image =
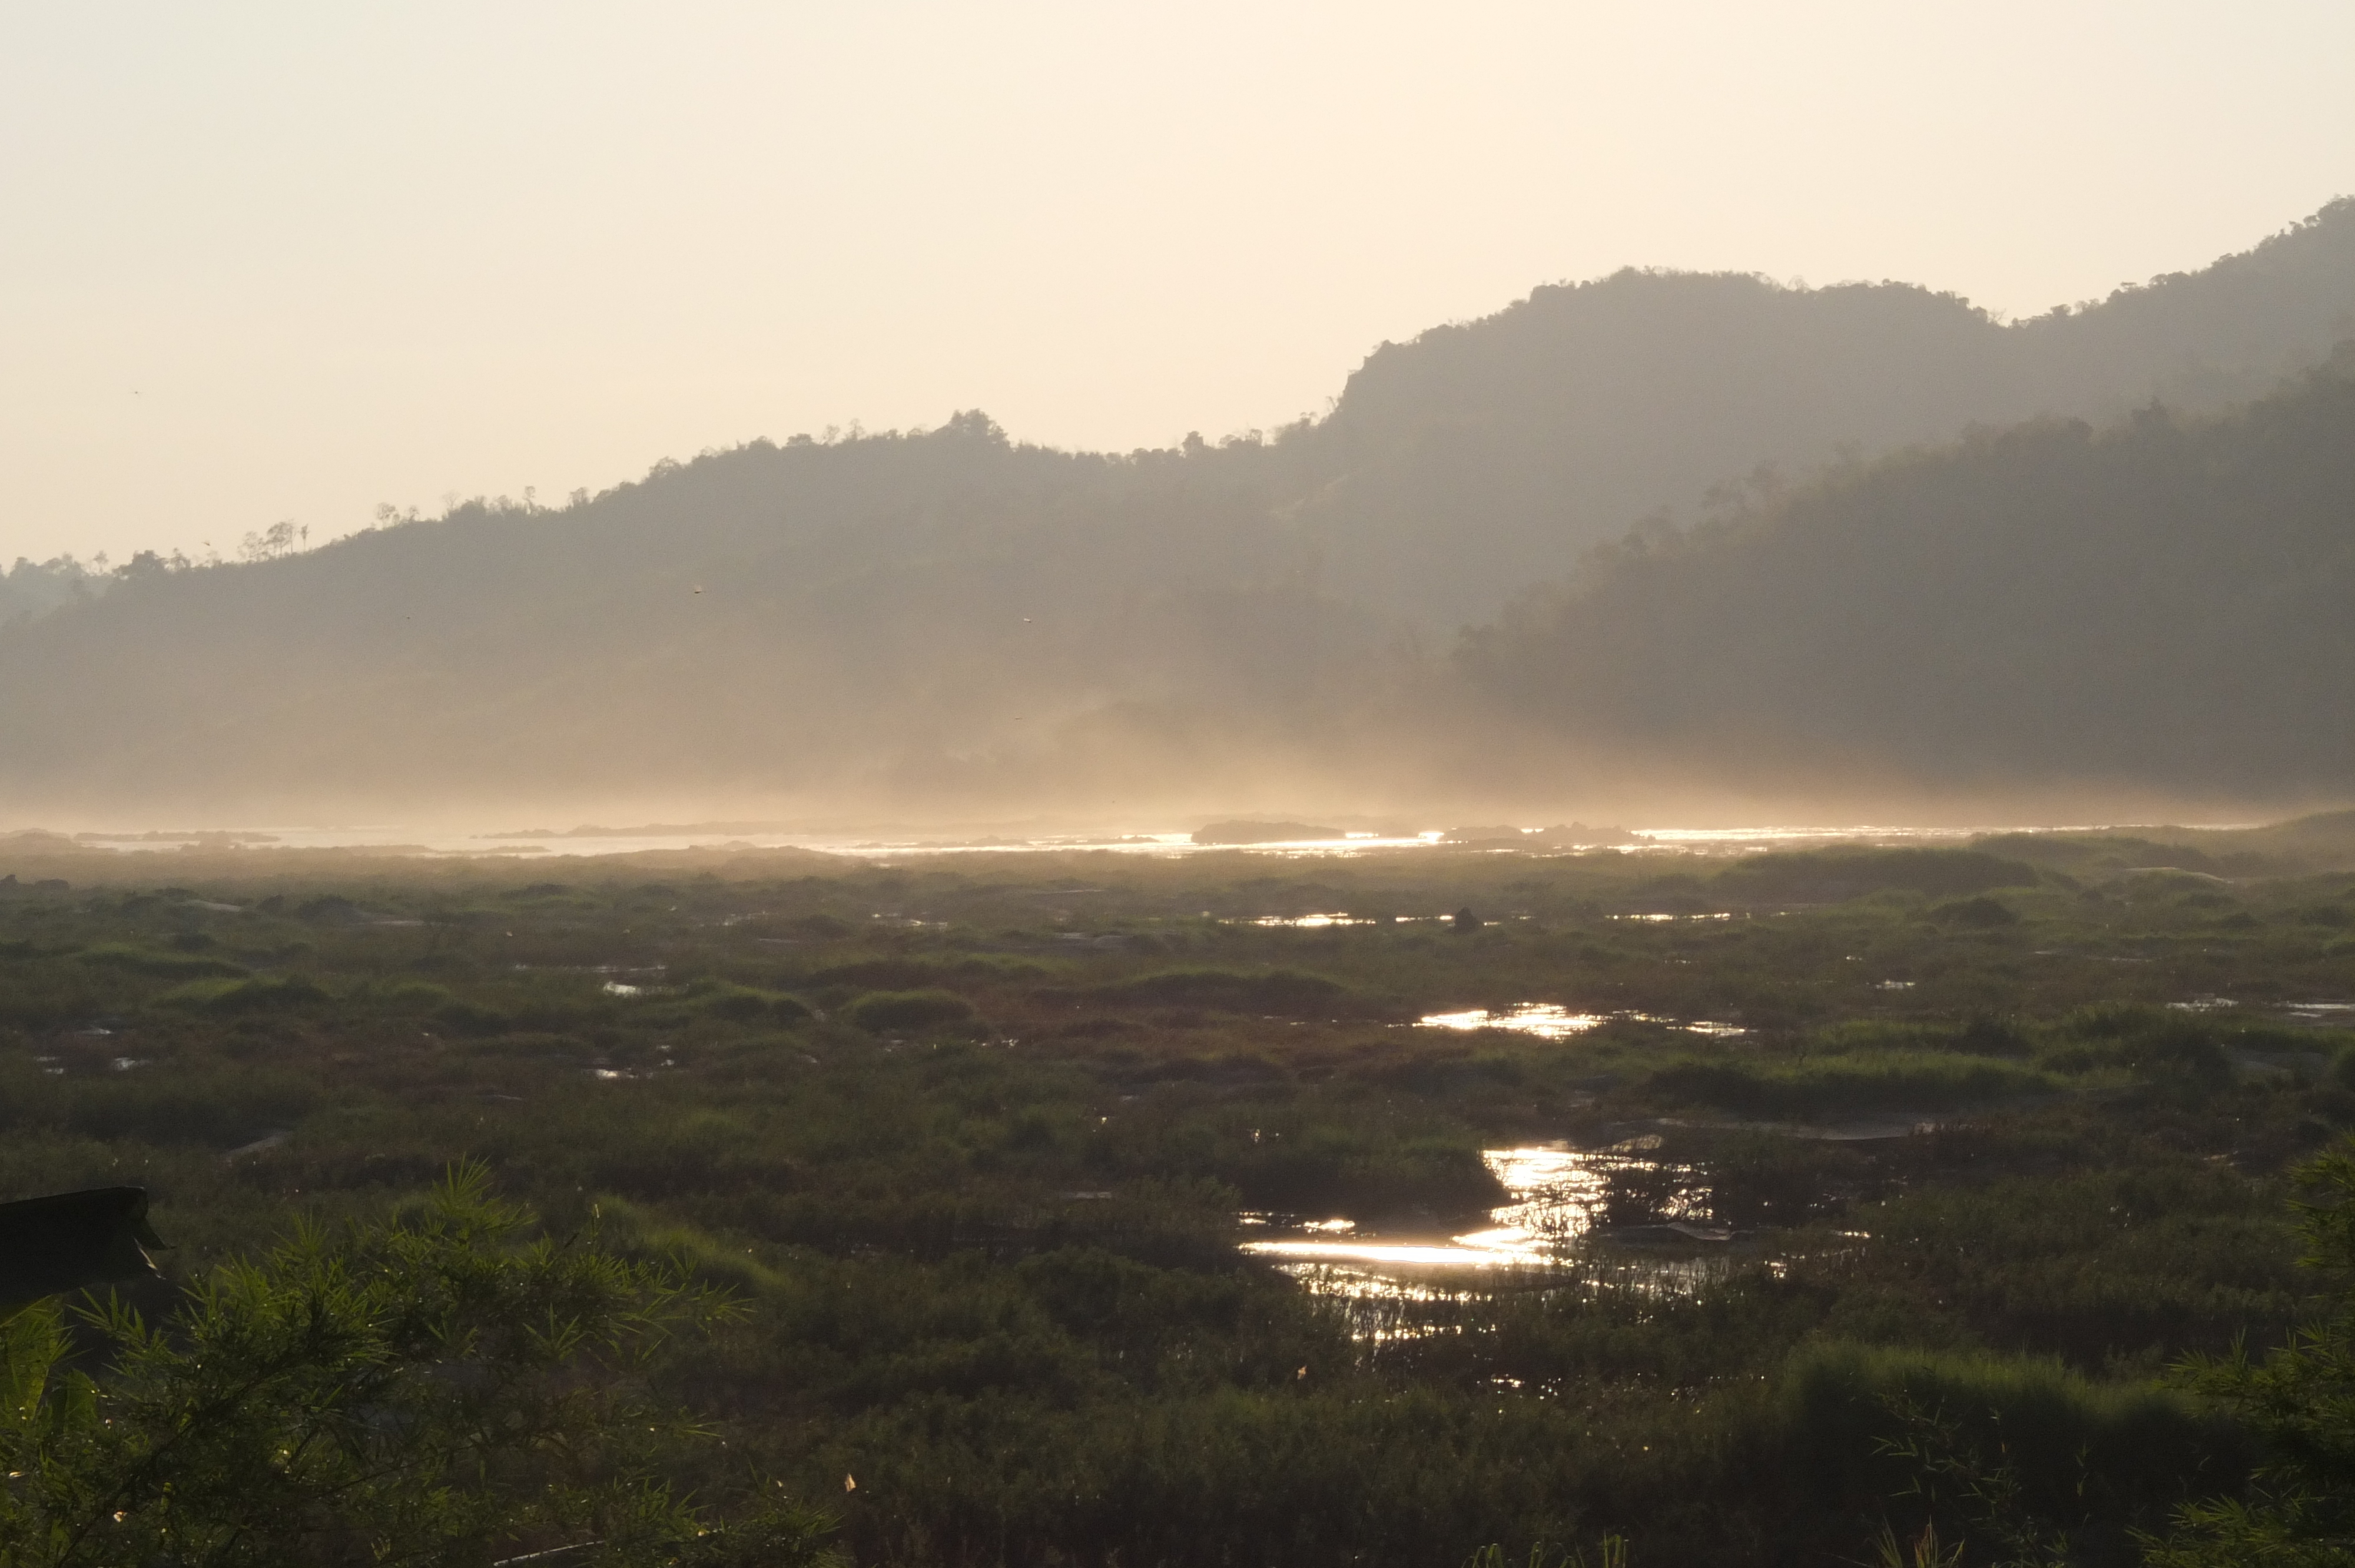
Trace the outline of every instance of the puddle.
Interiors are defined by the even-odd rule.
[[[1241,917],[1225,920],[1220,923],[1276,928],[1311,929],[1370,925],[1377,923],[1370,917],[1355,916],[1344,912],[1315,913],[1294,916],[1270,915],[1254,917]]]
[[[2355,1027],[2355,1002],[2342,1001],[2312,1001],[2283,1004],[2282,1011],[2296,1022],[2315,1026],[2330,1027]]]
[[[1417,1022],[1418,1027],[1467,1031],[1496,1029],[1523,1033],[1549,1040],[1590,1031],[1609,1021],[1613,1014],[1574,1013],[1560,1004],[1524,1003],[1502,1010],[1472,1010],[1423,1015]]]
[[[1241,1243],[1241,1251],[1270,1259],[1317,1293],[1352,1298],[1441,1299],[1451,1295],[1444,1276],[1466,1271],[1553,1270],[1575,1263],[1590,1276],[1617,1273],[1666,1279],[1709,1275],[1721,1261],[1713,1257],[1600,1258],[1576,1245],[1596,1237],[1668,1250],[1719,1252],[1733,1234],[1689,1219],[1698,1188],[1682,1171],[1652,1159],[1661,1141],[1654,1135],[1603,1149],[1577,1149],[1560,1143],[1484,1150],[1484,1159],[1508,1197],[1480,1228],[1446,1237],[1360,1235],[1348,1218],[1306,1222],[1246,1213],[1243,1224],[1285,1233]],[[1606,1223],[1614,1173],[1655,1174],[1664,1189],[1656,1223],[1609,1227]]]
[[[1423,916],[1401,915],[1383,916],[1358,916],[1346,912],[1321,912],[1296,916],[1266,916],[1223,918],[1220,924],[1274,928],[1310,929],[1453,921],[1454,916],[1447,914]]]
[[[1573,1012],[1559,1003],[1523,1002],[1508,1008],[1440,1012],[1425,1015],[1417,1020],[1417,1027],[1467,1031],[1496,1029],[1521,1033],[1550,1040],[1584,1033],[1614,1021],[1650,1023],[1687,1033],[1718,1038],[1740,1037],[1747,1032],[1740,1025],[1709,1020],[1681,1020],[1635,1011],[1592,1013]]]
[[[1715,1038],[1738,1038],[1749,1033],[1743,1026],[1723,1022],[1706,1020],[1679,1021],[1663,1016],[1639,1012],[1629,1012],[1618,1015],[1631,1021],[1653,1023],[1691,1033]]]
[[[1730,921],[1735,917],[1732,911],[1685,914],[1668,913],[1648,913],[1615,914],[1607,917],[1614,921],[1651,924],[1710,921]]]

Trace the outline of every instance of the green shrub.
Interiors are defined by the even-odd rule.
[[[2064,1528],[2093,1509],[2151,1520],[2196,1481],[2204,1490],[2234,1484],[2253,1457],[2247,1441],[2235,1425],[2179,1393],[2147,1383],[2098,1383],[2050,1361],[2023,1357],[1876,1348],[1838,1341],[1806,1346],[1791,1355],[1777,1382],[1780,1441],[1796,1479],[1822,1507],[1868,1507],[1924,1482],[1923,1447],[1948,1450],[1927,1457],[1977,1464],[1988,1472],[2008,1467],[2020,1489],[2018,1502],[2030,1513]]]
[[[1940,905],[1930,911],[1931,917],[1940,923],[1966,929],[1992,929],[2019,923],[2019,916],[1999,901],[1985,896],[1976,896]]]
[[[2344,1563],[2355,1513],[2348,1483],[2350,1453],[2355,1446],[2355,1311],[2345,1285],[2355,1266],[2355,1145],[2344,1140],[2301,1170],[2300,1232],[2307,1245],[2304,1266],[2323,1273],[2336,1287],[2324,1298],[2324,1309],[2285,1344],[2255,1358],[2243,1340],[2226,1357],[2192,1357],[2175,1370],[2178,1381],[2245,1420],[2262,1440],[2264,1458],[2253,1507],[2229,1496],[2206,1499],[2179,1510],[2176,1532],[2148,1553],[2156,1568],[2198,1568],[2204,1564]]]
[[[2094,1066],[2123,1067],[2147,1076],[2169,1078],[2212,1088],[2227,1086],[2232,1079],[2232,1066],[2213,1025],[2184,1014],[2145,1006],[2105,1006],[2076,1010],[2062,1020],[2060,1034],[2071,1043],[2046,1053],[2045,1062],[2062,1070],[2082,1071]]]
[[[135,1563],[483,1562],[581,1537],[601,1545],[596,1563],[816,1567],[828,1520],[762,1488],[729,1520],[695,1507],[662,1474],[681,1459],[687,1425],[644,1397],[628,1373],[667,1340],[716,1321],[725,1309],[661,1265],[626,1261],[591,1244],[529,1238],[530,1215],[491,1200],[485,1171],[465,1169],[398,1221],[335,1232],[309,1228],[258,1261],[217,1268],[165,1323],[150,1325],[121,1303],[93,1314],[84,1331],[110,1342],[95,1376],[75,1369],[63,1312],[48,1303],[0,1322],[0,1387],[9,1397],[0,1429],[0,1558],[19,1568]]]

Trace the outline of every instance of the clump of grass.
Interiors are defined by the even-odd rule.
[[[981,983],[1030,980],[1048,977],[1054,972],[1048,965],[1033,960],[999,955],[970,955],[952,960],[924,956],[897,956],[858,959],[821,968],[806,976],[806,983],[813,988],[855,988],[864,990],[952,989]]]
[[[901,1029],[910,1031],[974,1025],[978,1022],[978,1012],[969,1001],[951,991],[936,989],[871,991],[854,1000],[842,1011],[846,1022],[875,1033]]]
[[[1761,1115],[1805,1115],[1890,1110],[1945,1109],[2051,1092],[2060,1086],[2052,1077],[2030,1066],[1987,1058],[1924,1052],[1881,1052],[1770,1065],[1743,1061],[1686,1061],[1655,1070],[1644,1083],[1652,1097]]]
[[[2227,1418],[2153,1383],[2097,1383],[2054,1361],[2034,1357],[1887,1348],[1833,1340],[1806,1346],[1792,1353],[1780,1373],[1774,1418],[1782,1449],[1820,1507],[1867,1506],[1913,1494],[1935,1503],[1972,1500],[1938,1492],[1937,1478],[1969,1471],[1999,1480],[2019,1511],[2065,1530],[2094,1509],[2114,1518],[2156,1518],[2190,1487],[2209,1490],[2245,1475],[2252,1456],[2245,1437]]]
[[[240,980],[212,979],[195,980],[176,988],[155,1000],[158,1006],[221,1013],[250,1012],[291,1009],[327,1003],[331,999],[329,993],[304,976],[292,975]]]
[[[791,1025],[809,1021],[813,1015],[810,1008],[790,995],[757,988],[715,981],[701,983],[690,990],[695,1010],[712,1017],[745,1023],[770,1022]]]
[[[2100,1067],[2123,1067],[2148,1076],[2171,1079],[2217,1088],[2232,1082],[2232,1067],[2217,1029],[2204,1022],[2148,1006],[2100,1005],[2075,1010],[2059,1022],[2056,1043],[2041,1054],[2045,1065],[2062,1071],[2083,1072]]]
[[[1348,995],[1345,987],[1326,977],[1285,968],[1254,971],[1215,968],[1184,968],[1151,972],[1094,987],[1091,994],[1106,1001],[1205,1008],[1226,1012],[1289,1014],[1326,1011]]]
[[[1940,904],[1929,912],[1931,919],[1941,924],[1966,929],[1992,929],[2019,923],[2019,916],[2014,910],[1998,900],[1983,895]]]
[[[1998,887],[2033,887],[2040,879],[2031,866],[1975,850],[1942,849],[1839,849],[1762,854],[1745,859],[1720,874],[1712,884],[1721,896],[1747,903],[1834,903],[1881,892],[1907,892],[1933,897],[1969,896]]]
[[[165,951],[120,942],[97,944],[75,955],[81,963],[121,969],[155,978],[187,980],[198,977],[244,977],[250,972],[246,967],[225,959],[188,952]]]

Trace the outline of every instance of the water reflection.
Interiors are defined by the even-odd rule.
[[[1731,921],[1735,917],[1732,912],[1708,912],[1692,914],[1656,913],[1613,914],[1607,917],[1614,921],[1655,924],[1707,921]]]
[[[1486,1226],[1444,1238],[1361,1236],[1346,1218],[1303,1223],[1263,1214],[1242,1215],[1245,1225],[1289,1233],[1244,1242],[1242,1251],[1271,1259],[1323,1294],[1424,1299],[1449,1294],[1430,1274],[1466,1270],[1555,1269],[1583,1251],[1577,1245],[1603,1234],[1658,1247],[1719,1250],[1732,1234],[1692,1222],[1703,1192],[1691,1173],[1659,1162],[1657,1135],[1599,1149],[1580,1149],[1560,1142],[1483,1150],[1484,1159],[1508,1199],[1488,1213]],[[1654,1192],[1647,1223],[1611,1229],[1613,1197],[1632,1177]],[[1664,1257],[1620,1265],[1644,1275],[1691,1273],[1686,1265],[1706,1260]]]
[[[1273,928],[1310,929],[1450,921],[1455,917],[1447,914],[1415,916],[1361,916],[1344,912],[1318,912],[1296,916],[1273,915],[1223,918],[1220,923]]]
[[[1560,1004],[1528,1002],[1503,1009],[1479,1009],[1428,1014],[1417,1020],[1419,1027],[1467,1031],[1488,1029],[1509,1030],[1548,1039],[1560,1038],[1591,1030],[1608,1021],[1609,1014],[1574,1013]]]
[[[1372,918],[1351,916],[1346,912],[1315,913],[1295,916],[1267,916],[1226,921],[1221,923],[1248,925],[1263,927],[1308,929],[1371,925],[1376,923]]]
[[[1426,1014],[1418,1019],[1416,1026],[1460,1031],[1507,1030],[1551,1040],[1583,1033],[1613,1021],[1646,1023],[1716,1038],[1738,1037],[1747,1033],[1742,1025],[1710,1020],[1682,1020],[1636,1011],[1620,1011],[1605,1013],[1572,1012],[1568,1008],[1555,1003],[1525,1002],[1500,1009],[1477,1009]]]

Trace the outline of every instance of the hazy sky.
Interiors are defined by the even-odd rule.
[[[2355,5],[2311,3],[2029,3],[1279,4],[41,4],[0,0],[0,556],[217,545],[287,517],[324,536],[363,524],[379,500],[438,512],[444,495],[602,489],[664,456],[834,425],[923,426],[978,406],[1026,440],[1121,449],[1277,423],[1321,408],[1373,344],[1628,263],[1923,281],[2022,314],[2241,249],[2355,185]]]

